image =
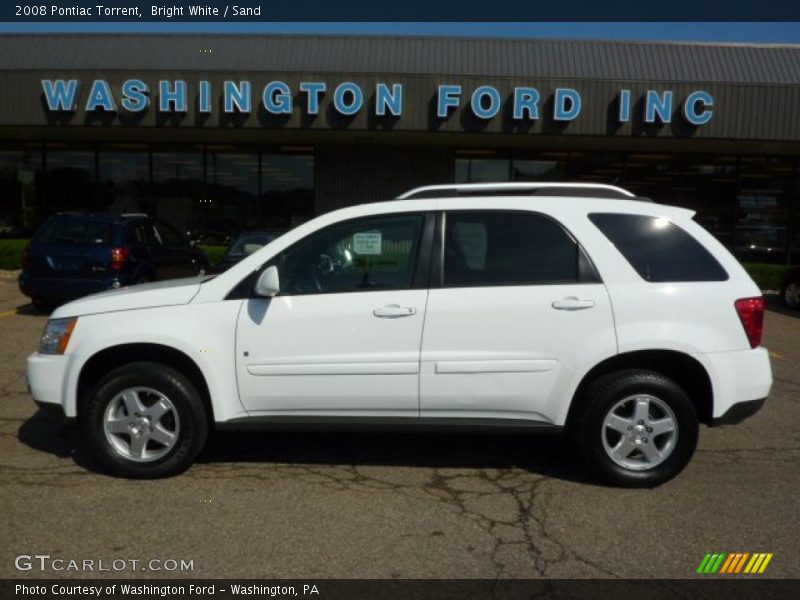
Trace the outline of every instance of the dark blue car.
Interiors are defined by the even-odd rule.
[[[23,254],[23,270],[19,278],[20,289],[39,309],[101,291],[144,282],[203,274],[209,268],[205,254],[168,223],[140,214],[95,214],[61,213],[51,216],[38,230]]]

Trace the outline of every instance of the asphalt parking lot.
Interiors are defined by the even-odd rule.
[[[771,552],[775,555],[763,577],[798,577],[800,561],[800,314],[774,309],[767,314],[765,344],[772,353],[775,384],[771,398],[759,414],[739,426],[702,430],[697,454],[685,472],[674,481],[654,490],[619,490],[595,485],[573,462],[563,441],[556,437],[329,434],[216,434],[198,463],[185,475],[161,481],[130,481],[103,476],[82,449],[78,432],[60,427],[36,411],[25,389],[24,358],[35,349],[46,318],[29,307],[12,280],[0,281],[0,505],[3,509],[0,577],[32,577],[15,569],[16,555],[44,554],[67,559],[193,560],[193,572],[148,572],[143,576],[330,578],[496,578],[580,577],[691,578],[706,552]],[[46,576],[85,577],[93,574],[66,571]]]

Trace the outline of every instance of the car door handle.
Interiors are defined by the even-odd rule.
[[[410,316],[416,314],[416,309],[412,307],[402,307],[396,304],[392,304],[373,310],[373,316],[380,318],[398,318]]]
[[[573,311],[586,309],[594,307],[595,302],[591,300],[583,300],[573,296],[571,296],[553,302],[552,305],[553,309],[562,310]]]

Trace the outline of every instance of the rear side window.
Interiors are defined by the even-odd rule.
[[[49,243],[64,243],[101,245],[108,242],[110,235],[110,228],[108,224],[89,219],[62,219],[54,219],[44,224],[35,236],[33,241]]]
[[[589,214],[590,219],[615,246],[642,278],[650,282],[724,281],[728,279],[728,275],[720,264],[701,244],[682,228],[665,219],[643,215],[600,213]]]
[[[156,246],[160,245],[160,241],[156,237],[154,226],[151,222],[141,222],[129,225],[126,235],[126,241],[132,244],[150,246]]]
[[[578,246],[559,224],[545,216],[527,212],[479,211],[448,212],[446,216],[443,285],[451,286],[525,285],[574,282],[578,281]]]
[[[159,222],[157,225],[158,232],[164,244],[170,246],[177,246],[186,244],[184,238],[171,226],[163,222]]]

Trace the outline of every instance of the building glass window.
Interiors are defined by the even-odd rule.
[[[206,147],[207,179],[207,201],[198,204],[198,229],[204,233],[232,237],[240,230],[258,227],[260,223],[259,188],[259,151],[231,146],[210,146]]]
[[[570,152],[567,165],[566,180],[585,183],[600,183],[616,185],[622,184],[625,167],[625,157],[624,153],[604,152]]]
[[[98,208],[104,211],[116,213],[144,212],[151,213],[154,209],[151,203],[150,184],[149,147],[145,145],[129,144],[114,144],[98,148]]]
[[[680,182],[682,159],[680,155],[660,154],[630,154],[627,158],[625,168],[624,187],[639,196],[651,198],[656,202],[673,205],[680,204],[681,191]]]
[[[689,155],[684,158],[683,170],[680,182],[680,205],[696,211],[695,220],[705,228],[730,249],[734,249],[733,230],[735,214],[735,200],[738,184],[738,159],[734,156],[705,156]]]
[[[93,148],[80,149],[74,145],[58,144],[49,144],[46,148],[45,162],[46,168],[46,197],[49,212],[68,211],[95,211],[100,208],[96,205],[95,175],[96,175],[95,153]]]
[[[153,145],[134,143],[82,143],[14,144],[0,145],[0,236],[29,235],[50,213],[60,211],[144,212],[159,218],[209,244],[227,244],[234,235],[249,229],[289,229],[315,216],[315,157],[312,147],[263,147],[231,145]],[[800,181],[795,158],[579,150],[538,152],[485,149],[456,150],[455,182],[556,181],[591,182],[616,184],[661,203],[684,206],[697,212],[695,219],[743,260],[780,263],[800,261],[800,197]]]
[[[784,262],[788,248],[789,199],[791,191],[794,166],[791,159],[760,157],[741,157],[739,164],[739,187],[736,198],[735,248],[738,256],[743,259],[770,262]]]
[[[456,173],[457,183],[480,183],[503,182],[509,181],[511,177],[511,161],[507,159],[491,158],[456,158]]]
[[[526,182],[524,181],[564,181],[566,172],[566,162],[567,152],[562,153],[544,153],[539,157],[527,159],[513,159],[511,166],[511,179],[514,181]]]
[[[532,156],[521,156],[512,158],[480,157],[466,157],[471,151],[461,151],[461,157],[456,158],[455,174],[457,183],[485,183],[515,181],[544,181],[565,180],[567,152],[542,153]]]
[[[174,150],[155,148],[152,155],[152,175],[154,212],[156,216],[168,222],[183,232],[197,232],[201,213],[205,205],[210,203],[205,191],[203,150],[201,146],[189,146]]]
[[[39,222],[46,218],[46,210],[41,204],[38,193],[41,189],[43,176],[41,160],[41,145],[33,145],[13,146],[0,146],[0,237],[10,237],[20,235],[29,235]]]
[[[264,151],[261,156],[261,175],[260,196],[261,200],[256,225],[266,228],[292,228],[314,216],[314,155],[309,153],[288,154]]]
[[[790,203],[790,223],[787,259],[787,264],[800,264],[800,197],[800,176],[797,176],[797,170],[795,170],[796,176],[793,181],[792,196]]]

